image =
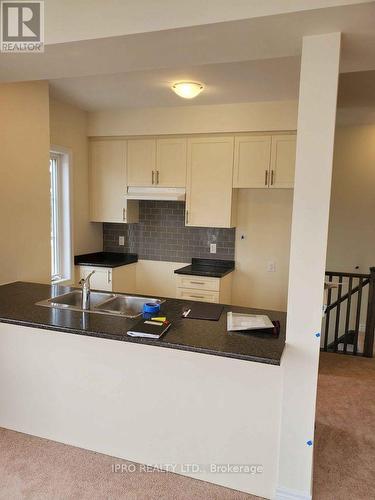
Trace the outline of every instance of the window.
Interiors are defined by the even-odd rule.
[[[70,280],[72,275],[71,225],[70,194],[70,185],[69,154],[56,150],[50,152],[50,189],[51,211],[51,282],[53,283]]]

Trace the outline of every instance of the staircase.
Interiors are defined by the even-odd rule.
[[[369,274],[333,272],[326,271],[326,281],[328,285],[325,315],[323,322],[321,351],[331,352],[369,357],[373,357],[375,318],[375,267],[371,267]]]

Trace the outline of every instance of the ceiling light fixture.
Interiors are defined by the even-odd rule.
[[[190,99],[196,97],[203,89],[204,88],[202,84],[194,82],[177,82],[179,83],[175,83],[172,87],[172,90],[179,96],[183,98]]]

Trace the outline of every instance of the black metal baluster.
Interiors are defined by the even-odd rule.
[[[324,347],[324,351],[327,351],[328,341],[329,332],[330,320],[330,309],[328,309],[326,313],[325,328]],[[327,300],[327,308],[331,303],[332,289],[330,288],[328,289]],[[330,275],[329,278],[329,283],[333,282],[332,281],[332,275]]]
[[[355,326],[354,341],[353,354],[357,356],[358,342],[359,328],[360,322],[361,306],[362,298],[363,278],[359,278],[358,289],[357,301],[356,320]]]
[[[344,347],[344,352],[346,355],[347,351],[348,337],[349,333],[350,321],[351,303],[352,291],[352,286],[353,278],[351,277],[349,278],[348,295],[347,303],[346,318],[345,326]]]
[[[366,321],[366,328],[365,335],[364,350],[363,355],[366,357],[373,357],[374,338],[375,324],[375,267],[370,267],[370,277],[368,297],[368,305]]]
[[[340,323],[340,315],[341,305],[340,301],[342,293],[342,286],[343,280],[342,276],[339,276],[339,282],[337,298],[338,304],[337,303],[336,314],[335,328],[334,339],[334,352],[337,352],[338,348],[339,327]]]

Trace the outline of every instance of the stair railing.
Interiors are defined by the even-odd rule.
[[[333,302],[334,288],[328,288],[327,295],[327,301],[325,313],[325,321],[323,345],[322,351],[358,355],[358,338],[360,330],[360,322],[362,311],[362,300],[364,291],[368,289],[367,310],[365,314],[366,318],[363,353],[360,353],[366,357],[373,357],[375,321],[375,267],[370,267],[370,274],[336,272],[332,271],[326,271],[327,283],[337,287],[337,294]],[[340,332],[340,325],[342,306],[346,304],[346,309],[344,327],[343,333]],[[356,299],[354,318],[352,314],[352,305]],[[343,286],[348,285],[348,291],[343,294]],[[353,344],[353,351],[348,351],[348,344]],[[331,319],[333,315],[335,311],[335,320],[333,325]],[[343,351],[338,350],[340,344],[343,344]],[[331,334],[333,327],[333,340],[330,341]]]

